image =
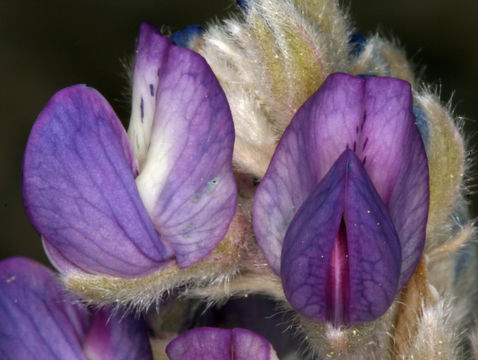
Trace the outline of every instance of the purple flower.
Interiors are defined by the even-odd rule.
[[[420,259],[424,247],[429,198],[428,167],[424,146],[415,123],[410,85],[399,79],[374,77],[364,78],[338,73],[330,75],[319,90],[301,107],[284,133],[265,176],[256,192],[253,216],[254,230],[261,249],[273,270],[281,275],[285,294],[291,305],[303,315],[318,321],[331,321],[336,327],[345,324],[360,324],[376,319],[388,309],[397,293],[410,279]]]
[[[237,192],[231,164],[234,138],[234,130],[230,111],[224,94],[211,70],[203,58],[190,50],[175,45],[168,39],[163,37],[150,24],[143,24],[140,31],[134,73],[132,114],[128,138],[119,120],[106,100],[93,89],[78,85],[61,90],[50,100],[37,119],[30,134],[24,158],[23,193],[25,207],[31,222],[43,238],[46,251],[51,261],[63,272],[82,272],[127,277],[142,276],[175,264],[182,268],[193,265],[210,253],[225,236],[235,211]]]
[[[204,359],[213,360],[270,360],[277,359],[277,355],[267,340],[261,336],[249,330],[239,328],[229,329],[224,329],[205,327],[190,330],[175,339],[167,346],[166,350],[168,357],[172,360],[200,360]]]
[[[32,359],[45,360],[63,359],[76,360],[119,360],[124,359],[153,360],[146,329],[144,323],[129,316],[113,315],[104,309],[90,314],[85,308],[78,305],[76,300],[68,296],[60,286],[53,272],[40,264],[26,258],[10,258],[0,262],[0,317],[2,325],[0,331],[0,358],[7,360],[28,360]]]

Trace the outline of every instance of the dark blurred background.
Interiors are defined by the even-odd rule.
[[[146,20],[174,31],[190,24],[205,24],[236,9],[234,0],[179,0],[174,2],[162,0],[85,0],[81,1],[65,0],[52,1],[16,0],[0,0],[0,118],[2,129],[0,133],[0,259],[14,255],[28,256],[46,262],[39,237],[29,224],[23,210],[20,191],[22,155],[30,129],[36,117],[51,96],[61,88],[77,83],[84,83],[97,89],[107,98],[122,120],[127,123],[129,115],[128,82],[124,64],[131,62],[135,46],[135,40],[140,22]],[[399,39],[410,57],[418,66],[425,66],[423,76],[428,82],[441,87],[442,100],[448,101],[452,95],[455,113],[466,118],[466,133],[472,147],[476,138],[476,123],[473,119],[478,119],[478,93],[475,88],[478,81],[478,1],[455,0],[414,1],[410,0],[358,0],[344,2],[358,31],[365,35],[379,31],[387,36]],[[474,215],[478,208],[472,204]]]

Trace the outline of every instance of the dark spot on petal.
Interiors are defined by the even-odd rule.
[[[362,131],[367,118],[366,112],[364,111],[363,115],[363,119],[360,129]]]
[[[356,144],[356,141],[354,141],[353,146],[353,151],[356,152],[356,146],[357,148]]]
[[[149,84],[150,94],[152,96],[154,96],[154,86],[153,84]]]
[[[365,165],[367,159],[367,155],[366,157],[365,155],[362,161],[362,164]]]
[[[202,194],[198,192],[196,193],[192,196],[190,201],[193,203],[198,203],[200,200],[202,196]]]
[[[180,235],[184,238],[189,238],[192,231],[196,229],[196,225],[192,223],[188,223],[187,225],[180,230]]]
[[[362,147],[362,151],[365,150],[366,146],[368,142],[368,137],[367,137],[364,142]]]
[[[209,188],[213,187],[219,183],[220,177],[218,176],[213,177],[215,178],[210,179],[207,183],[207,187]]]
[[[142,96],[141,98],[140,106],[141,114],[141,120],[143,123],[144,115],[144,101]]]

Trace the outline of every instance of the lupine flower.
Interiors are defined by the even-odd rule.
[[[272,268],[281,275],[286,295],[291,305],[304,315],[320,321],[330,321],[337,325],[363,323],[377,318],[387,310],[397,293],[408,281],[416,268],[424,246],[429,194],[427,160],[423,143],[415,123],[409,84],[398,79],[373,77],[365,79],[344,74],[332,74],[317,92],[301,107],[282,137],[268,170],[256,193],[254,212],[254,228],[259,244]]]
[[[141,320],[119,314],[112,314],[105,310],[90,312],[61,287],[54,273],[42,265],[26,258],[10,258],[0,262],[0,317],[1,321],[0,336],[0,357],[4,360],[29,360],[33,359],[44,360],[119,360],[124,359],[153,360],[145,325]]]
[[[197,263],[212,251],[225,236],[236,208],[236,187],[231,166],[234,130],[229,108],[222,90],[206,62],[198,55],[187,49],[174,45],[169,39],[162,37],[150,24],[143,24],[140,32],[134,74],[132,115],[128,138],[119,120],[105,99],[93,89],[79,85],[60,90],[50,101],[39,116],[31,132],[25,153],[23,187],[24,203],[31,222],[42,236],[47,254],[56,267],[65,274],[99,274],[126,278],[141,277],[175,265],[185,268]]]
[[[265,338],[249,330],[240,328],[228,329],[224,329],[205,327],[192,329],[186,332],[172,341],[166,348],[166,352],[171,360],[205,359],[212,360],[271,360],[278,359],[274,350]]]
[[[356,359],[458,359],[474,315],[468,299],[476,277],[476,257],[469,243],[475,233],[465,207],[463,187],[466,153],[459,127],[451,113],[429,89],[417,80],[403,52],[392,43],[378,36],[364,37],[357,35],[336,0],[256,0],[238,1],[240,14],[203,28],[190,27],[166,40],[148,23],[141,27],[134,70],[131,120],[127,136],[110,106],[95,90],[79,85],[64,89],[54,96],[35,122],[25,153],[23,191],[26,210],[35,228],[41,233],[48,256],[60,271],[62,282],[85,302],[142,312],[160,310],[148,319],[154,354],[164,359],[166,344],[185,330],[201,325],[218,326],[204,321],[227,317],[199,316],[201,299],[213,309],[233,296],[243,296],[244,306],[255,306],[248,295],[271,297],[285,314],[285,322],[296,336],[283,342],[273,335],[267,337],[287,359],[304,359],[298,341],[313,358]],[[227,359],[246,351],[249,358],[273,357],[267,341],[244,330],[206,329],[192,330],[173,341],[167,350],[170,357]],[[265,334],[266,330],[254,321],[253,328]]]

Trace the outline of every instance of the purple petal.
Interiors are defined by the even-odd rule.
[[[161,76],[161,72],[168,52],[173,44],[171,40],[160,35],[159,31],[152,25],[148,23],[142,23],[140,29],[136,53],[133,82],[132,107],[131,117],[128,132],[133,150],[141,170],[143,166],[150,143],[152,126],[155,113],[158,85]]]
[[[166,348],[166,352],[170,360],[233,360],[231,355],[232,337],[231,330],[204,327],[192,329],[186,332],[169,343]]]
[[[373,320],[383,314],[391,304],[398,290],[397,286],[400,273],[400,243],[387,209],[367,175],[359,159],[352,150],[347,150],[339,158],[299,210],[292,221],[283,244],[281,273],[285,294],[292,306],[305,316],[318,321],[330,321],[337,326],[343,324],[359,324]]]
[[[213,250],[226,233],[235,211],[237,194],[232,168],[232,154],[234,139],[234,129],[230,112],[225,96],[210,68],[202,57],[187,49],[172,45],[163,59],[157,93],[156,107],[150,145],[144,165],[136,181],[142,198],[162,239],[173,247],[180,267],[187,267],[197,262]]]
[[[402,252],[402,262],[399,288],[406,284],[412,275],[420,259],[424,247],[429,203],[429,187],[428,164],[424,145],[415,122],[410,84],[400,79],[374,77],[366,80],[365,87],[364,121],[362,135],[362,159],[366,158],[365,169],[382,199],[387,206],[401,242]]]
[[[353,152],[348,151],[348,166],[345,203],[345,221],[347,228],[347,240],[350,277],[350,323],[355,324],[370,321],[382,315],[389,307],[399,289],[398,284],[402,260],[400,239],[395,229],[393,221],[385,205],[358,158]]]
[[[63,273],[67,273],[73,271],[80,272],[84,271],[78,267],[62,255],[62,253],[57,250],[52,244],[43,237],[42,238],[42,242],[44,250],[48,258],[53,265],[59,272]]]
[[[429,193],[428,186],[428,170],[425,150],[413,116],[410,85],[400,79],[374,77],[365,79],[339,73],[329,76],[322,86],[299,110],[281,139],[267,172],[257,190],[253,214],[254,230],[259,244],[272,268],[279,274],[282,243],[289,224],[298,209],[345,148],[353,150],[362,161],[369,176],[389,211],[401,242],[402,252],[402,268],[399,288],[403,286],[409,279],[418,263],[424,246]]]
[[[117,314],[112,315],[109,311],[104,310],[100,310],[93,316],[93,320],[89,331],[86,337],[84,345],[84,351],[89,360],[127,360],[131,359],[140,360],[152,360],[153,358],[146,328],[144,322],[129,316],[121,316]]]
[[[329,77],[315,94],[301,107],[284,133],[267,171],[256,192],[253,214],[253,224],[258,243],[273,270],[279,275],[282,243],[290,222],[299,208],[339,156],[348,146],[352,148],[356,134],[356,129],[362,119],[363,95],[363,79],[343,74],[334,74]]]
[[[137,190],[131,165],[130,148],[124,129],[106,100],[93,89],[78,85],[61,90],[53,97],[39,116],[31,132],[25,153],[23,173],[23,189],[24,203],[31,222],[49,245],[54,263],[73,264],[72,270],[79,268],[85,271],[124,276],[137,276],[157,269],[165,264],[164,260],[172,257],[172,251],[160,242]]]
[[[259,360],[270,360],[272,355],[271,346],[269,342],[263,337],[249,330],[238,328],[234,328],[236,329],[232,329],[232,338],[234,353],[234,360],[248,360],[252,359]]]
[[[345,175],[346,157],[342,156],[335,164],[302,206],[290,225],[283,245],[281,274],[284,290],[290,304],[300,312],[306,316],[324,321],[329,320],[328,298],[332,295],[328,293],[328,277],[332,260],[332,254],[339,232],[340,225],[343,218],[345,203],[345,189],[346,179]]]
[[[172,360],[245,360],[251,359],[258,360],[270,360],[275,353],[271,349],[270,343],[263,337],[249,330],[237,328],[230,330],[204,327],[190,330],[185,333],[174,340],[167,346],[166,350],[168,357]]]
[[[89,317],[85,309],[73,304],[73,300],[68,298],[57,282],[52,272],[45,267],[31,260],[20,258],[11,258],[0,262],[0,323],[0,358],[7,360],[28,360],[26,359],[51,360],[58,359],[85,360],[82,350],[82,344],[89,322]]]

